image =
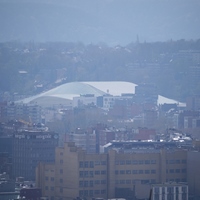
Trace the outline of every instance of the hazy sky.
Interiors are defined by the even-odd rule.
[[[136,41],[137,35],[141,42],[145,41],[149,42],[154,41],[166,41],[171,39],[175,40],[180,39],[200,39],[200,0],[61,0],[0,0],[0,42],[13,40],[42,42],[51,41],[79,42],[90,43],[96,43],[103,42],[109,44],[126,44]]]

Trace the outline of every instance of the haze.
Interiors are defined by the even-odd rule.
[[[71,0],[59,1],[47,0],[43,1],[31,0],[27,1],[21,0],[16,1],[6,0],[0,0],[0,42],[11,41],[16,40],[22,42],[26,41],[45,42],[51,41],[78,42],[82,42],[86,44],[103,42],[110,45],[125,44],[139,40],[142,42],[147,41],[147,42],[175,40],[184,39],[188,40],[193,39],[198,39],[200,31],[200,14],[199,10],[200,6],[200,1],[196,0],[94,0]]]

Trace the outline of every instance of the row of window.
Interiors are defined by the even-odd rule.
[[[166,179],[166,182],[176,182],[177,183],[182,182],[186,182],[186,179],[185,178],[181,179],[176,178],[178,179]]]
[[[162,196],[158,194],[154,194],[153,197],[154,200],[160,200],[162,197],[162,199],[173,200],[176,198],[176,199],[180,199],[179,195],[175,195],[174,197],[174,194],[168,194],[165,196],[166,195],[162,195]],[[186,194],[182,194],[181,196],[181,200],[187,200],[188,199]]]
[[[54,187],[51,187],[45,186],[45,190],[47,190],[54,191]]]
[[[155,193],[174,193],[172,194],[177,193],[186,193],[187,191],[187,186],[174,186],[168,187],[165,186],[161,187],[155,187],[154,190]]]
[[[90,196],[90,197],[102,194],[104,194],[102,195],[106,194],[106,190],[102,189],[104,190],[80,190],[79,193],[80,198],[82,196],[86,197]]]
[[[136,165],[151,164],[156,164],[156,160],[122,160],[118,161],[115,161],[115,164],[118,165]]]
[[[93,187],[95,185],[100,185],[100,184],[104,185],[108,182],[105,180],[94,180],[96,181],[91,180],[89,181],[79,181],[79,187]]]
[[[116,180],[115,183],[116,185],[131,184],[135,184],[136,180],[130,180],[131,179],[127,180]],[[151,183],[154,184],[156,183],[156,180],[155,179],[147,180],[149,179],[146,179],[142,180],[137,180],[138,181],[139,181],[143,184]]]
[[[94,166],[102,165],[106,165],[107,164],[106,161],[80,161],[79,163],[79,167],[82,168],[94,168]]]
[[[45,179],[46,181],[51,180],[49,181],[54,181],[54,177],[50,177],[49,179],[49,177],[45,177]]]
[[[95,175],[106,175],[106,170],[100,170],[102,171],[97,170],[95,171],[80,171],[79,173],[79,177],[93,177]]]
[[[171,174],[176,173],[186,173],[187,171],[187,169],[183,168],[185,169],[170,169],[168,170],[167,168],[166,172],[168,174],[169,173],[173,173]]]
[[[124,175],[125,174],[156,174],[156,170],[152,169],[154,170],[115,170],[115,174],[117,175],[120,174]]]
[[[185,159],[181,159],[183,160],[166,160],[166,164],[186,164],[187,162],[187,160]]]

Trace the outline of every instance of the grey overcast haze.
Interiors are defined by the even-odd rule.
[[[148,41],[146,42],[164,41],[184,39],[187,40],[200,38],[200,0],[57,0],[5,0],[0,0],[0,42],[13,41],[18,41],[22,42],[26,41],[45,42],[53,41],[72,42],[82,42],[86,44],[95,43],[103,43],[111,45],[119,44],[124,45],[138,40],[141,42]]]

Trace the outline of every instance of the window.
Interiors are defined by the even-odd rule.
[[[84,171],[84,177],[88,177],[88,171]]]
[[[50,179],[47,177],[45,177],[45,180],[48,181]]]
[[[156,160],[151,160],[151,164],[156,164]]]
[[[150,160],[145,160],[145,164],[150,164]]]
[[[84,190],[84,196],[88,196],[88,190]]]
[[[94,181],[90,180],[89,185],[91,187],[93,187],[93,182]]]
[[[126,160],[126,165],[130,165],[131,164],[131,160]]]
[[[88,161],[85,161],[84,163],[84,167],[87,168],[88,168],[89,164]]]
[[[95,171],[95,175],[100,175],[100,171]]]
[[[97,195],[100,194],[100,190],[96,190],[93,192]]]
[[[131,170],[126,170],[126,174],[131,174]]]
[[[122,159],[120,162],[120,165],[124,165],[125,163],[124,159],[123,161]]]
[[[54,181],[54,177],[51,177],[51,181]]]
[[[120,170],[120,174],[125,174],[125,170]]]
[[[156,180],[155,179],[151,179],[151,183],[154,184],[156,183]]]
[[[79,174],[80,177],[84,177],[84,171],[80,171]]]
[[[89,196],[93,196],[93,190],[89,190]]]
[[[45,186],[45,190],[48,190],[48,186]]]
[[[83,190],[80,190],[79,192],[79,196],[83,196],[84,192],[83,194]]]
[[[180,164],[180,160],[176,160],[176,164]]]
[[[143,184],[145,184],[149,183],[149,180],[141,180],[142,185]]]
[[[188,163],[187,162],[186,159],[183,159],[182,162],[184,164]]]
[[[95,183],[97,185],[101,184],[100,183],[100,180],[95,180],[94,184]]]
[[[126,184],[131,184],[131,180],[126,180]]]
[[[63,183],[63,179],[60,179],[60,183]]]
[[[132,172],[133,174],[137,174],[139,172],[137,170],[133,170]]]
[[[174,173],[174,169],[170,169],[169,171],[170,173]]]
[[[84,183],[83,185],[83,181],[79,181],[79,187],[83,187]]]
[[[101,184],[106,184],[106,180],[101,180]]]
[[[133,160],[132,163],[133,165],[137,165],[138,163],[138,161],[137,160]]]
[[[90,177],[93,177],[93,171],[90,171],[89,173]]]
[[[103,170],[102,169],[101,174],[106,174],[106,172],[107,171]]]
[[[106,194],[106,190],[101,190],[101,194]]]
[[[180,169],[176,169],[175,171],[176,173],[180,173]]]
[[[143,170],[139,170],[139,174],[143,174]]]
[[[101,165],[106,165],[106,161],[101,161]]]
[[[81,160],[79,163],[79,167],[82,168],[84,167],[84,164]]]
[[[144,161],[143,160],[139,160],[139,165],[145,164],[144,163]]]
[[[169,164],[175,164],[175,160],[169,160]]]
[[[90,161],[90,168],[94,168],[94,162],[92,161]]]
[[[60,174],[63,174],[63,169],[60,169]]]
[[[63,193],[63,188],[60,188],[60,193]]]
[[[118,170],[115,170],[115,174],[118,175]]]
[[[84,187],[88,187],[88,181],[84,181]]]
[[[125,180],[120,180],[119,183],[121,184],[125,184]]]
[[[99,161],[95,161],[95,164],[96,166],[101,164],[101,162]]]
[[[51,187],[51,191],[54,191],[54,187]]]
[[[149,174],[150,172],[150,170],[145,170],[145,174]]]
[[[151,174],[156,174],[156,170],[151,170]]]
[[[182,173],[186,173],[188,171],[186,169],[182,169]]]
[[[63,160],[60,160],[60,164],[63,164]]]

